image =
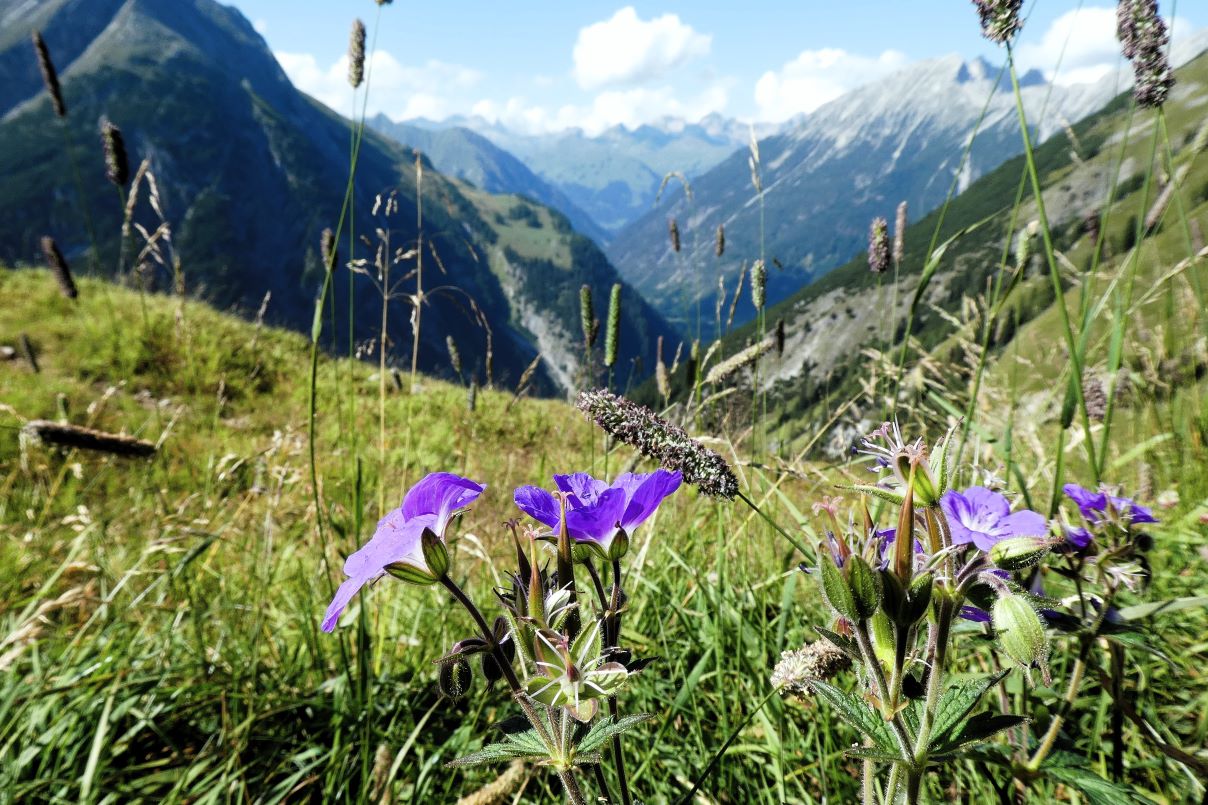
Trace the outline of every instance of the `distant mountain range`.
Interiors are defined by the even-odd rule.
[[[748,149],[739,150],[692,182],[692,199],[677,191],[637,221],[628,225],[610,242],[609,255],[622,274],[682,328],[694,326],[694,309],[700,300],[711,317],[720,275],[731,292],[744,262],[749,265],[760,256],[762,220],[763,249],[769,268],[767,298],[772,304],[840,265],[866,246],[870,221],[878,215],[893,220],[897,204],[904,199],[916,218],[941,204],[955,181],[959,190],[1022,150],[1012,89],[997,68],[982,60],[966,61],[953,56],[919,62],[822,106],[758,144],[763,210],[751,175]],[[1021,77],[1023,101],[1041,139],[1103,105],[1116,91],[1110,80],[1094,86],[1059,87],[1047,84],[1037,72]],[[678,219],[684,250],[676,255],[668,241],[668,220]],[[718,224],[724,225],[728,247],[724,258],[715,258],[713,236]],[[751,319],[755,309],[744,303],[738,310],[737,321]],[[974,127],[979,129],[966,161],[961,162]]]
[[[349,161],[350,123],[294,88],[257,32],[239,12],[209,0],[0,0],[0,218],[0,261],[40,263],[39,238],[52,234],[79,271],[88,267],[89,225],[100,240],[102,269],[112,274],[117,264],[121,215],[118,194],[106,181],[97,134],[98,120],[105,115],[123,129],[133,167],[149,156],[186,288],[221,306],[253,311],[270,291],[269,320],[308,330],[324,270],[318,256],[320,231],[338,221]],[[565,216],[541,204],[561,200],[501,152],[472,181],[481,188],[509,170],[527,198],[494,196],[443,175],[425,161],[422,183],[426,291],[420,357],[421,369],[450,375],[446,336],[455,337],[466,373],[485,381],[488,364],[496,383],[513,384],[539,350],[544,358],[533,377],[537,389],[553,394],[579,382],[582,357],[578,289],[587,283],[602,305],[618,275],[591,240],[575,232]],[[376,229],[390,230],[391,254],[404,253],[418,244],[416,152],[370,130],[360,150],[355,197],[355,243],[345,228],[328,333],[335,349],[348,342],[348,260],[374,258]],[[631,291],[625,290],[619,375],[624,383],[631,367],[651,371],[656,337],[672,334],[662,317]],[[410,308],[401,295],[414,292],[413,255],[397,261],[389,334],[396,357],[411,354]],[[41,29],[60,73],[69,116],[57,120],[38,72],[29,36]],[[353,317],[358,342],[377,336],[381,298],[372,282],[373,269],[356,275]],[[136,219],[153,231],[159,220],[149,210],[144,186]],[[387,219],[374,198],[396,190],[397,212]],[[163,288],[176,281],[162,266],[153,275]],[[83,198],[72,177],[78,167]]]
[[[751,129],[748,124],[713,113],[694,123],[669,116],[634,129],[617,125],[593,136],[578,128],[543,134],[527,134],[479,117],[454,117],[438,122],[423,120],[408,121],[412,127],[436,130],[463,128],[473,130],[521,160],[533,171],[590,216],[611,238],[622,228],[651,209],[666,174],[677,170],[690,178],[703,173],[749,142]],[[776,130],[776,125],[756,124],[755,136],[765,136]]]

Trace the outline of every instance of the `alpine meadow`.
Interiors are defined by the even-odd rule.
[[[847,4],[493,3],[412,4],[403,0],[0,0],[0,803],[367,803],[714,805],[981,803],[1208,804],[1208,8],[1196,0],[861,0]]]

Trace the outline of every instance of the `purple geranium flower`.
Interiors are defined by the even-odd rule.
[[[445,531],[452,518],[481,495],[485,486],[450,473],[439,472],[429,474],[407,492],[400,507],[392,511],[380,520],[373,536],[367,544],[347,558],[343,570],[349,578],[341,584],[326,612],[322,625],[323,630],[329,632],[334,629],[340,615],[353,596],[365,585],[384,574],[388,565],[405,564],[428,573],[421,546],[421,537],[425,528],[430,529],[443,540]]]
[[[1150,509],[1137,503],[1133,499],[1109,495],[1105,490],[1094,492],[1073,483],[1064,485],[1063,491],[1078,507],[1083,517],[1094,526],[1098,524],[1108,517],[1109,502],[1111,510],[1122,515],[1126,524],[1154,523],[1158,522]]]
[[[1048,533],[1047,521],[1039,514],[1026,509],[1010,514],[1010,504],[1004,496],[983,487],[975,486],[962,492],[949,491],[941,498],[941,506],[948,520],[954,545],[972,543],[980,550],[987,551],[997,542],[1006,538],[1024,536],[1042,536]]]
[[[609,485],[585,473],[553,476],[556,486],[567,495],[566,525],[569,536],[576,541],[594,543],[607,552],[620,530],[630,533],[653,514],[664,499],[676,491],[682,482],[681,472],[659,469],[649,474],[622,473]],[[538,521],[554,530],[560,527],[560,504],[549,491],[533,486],[523,486],[515,490],[514,499],[520,509]]]

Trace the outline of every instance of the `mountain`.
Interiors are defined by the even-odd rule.
[[[411,121],[413,125],[429,128],[469,127],[520,159],[539,176],[565,194],[575,205],[587,213],[612,236],[624,226],[648,211],[655,200],[664,176],[675,170],[691,178],[711,168],[749,141],[749,126],[714,113],[693,124],[670,116],[632,129],[619,124],[593,136],[577,128],[542,134],[526,134],[478,117],[457,117],[443,122]],[[767,133],[771,127],[759,126],[757,132]]]
[[[870,364],[865,350],[881,350],[889,338],[894,363],[934,232],[939,244],[956,237],[924,287],[911,332],[926,357],[904,383],[910,394],[935,397],[946,378],[957,377],[951,388],[966,395],[971,384],[970,355],[976,359],[985,294],[1006,253],[1009,267],[1020,267],[987,346],[1000,360],[1003,386],[1018,382],[1051,404],[1052,388],[1062,388],[1061,369],[1067,364],[1051,278],[1038,241],[1021,264],[1017,239],[1039,213],[1029,191],[1017,212],[1011,210],[1027,164],[1019,155],[974,182],[949,205],[941,223],[938,209],[906,230],[905,255],[896,289],[890,275],[872,275],[863,253],[767,310],[768,321],[784,321],[784,355],[764,359],[759,370],[760,387],[769,394],[769,407],[788,433],[810,433],[830,420],[842,402],[857,401],[840,422],[840,437],[831,446],[836,456],[845,453],[858,420],[878,418],[887,391],[870,401]],[[1174,169],[1160,158],[1153,163],[1154,186],[1144,186],[1156,130],[1154,112],[1134,109],[1128,92],[1034,150],[1057,256],[1069,289],[1092,264],[1097,228],[1103,232],[1099,273],[1092,281],[1093,300],[1125,274],[1139,222],[1149,221],[1135,287],[1153,290],[1180,272],[1170,268],[1196,251],[1200,262],[1185,269],[1186,293],[1150,293],[1129,310],[1130,326],[1153,364],[1136,363],[1137,382],[1152,382],[1161,394],[1189,378],[1202,378],[1208,365],[1202,336],[1198,341],[1199,355],[1169,354],[1159,332],[1194,334],[1197,326],[1173,313],[1176,304],[1203,307],[1197,300],[1208,254],[1202,236],[1208,229],[1208,127],[1203,114],[1208,95],[1208,52],[1176,71],[1176,85],[1164,109]],[[1091,319],[1089,377],[1106,347],[1114,313],[1106,309]],[[718,354],[732,354],[757,336],[752,322],[727,336]],[[1081,305],[1076,290],[1069,290],[1065,304],[1072,313]],[[1057,358],[1016,362],[1016,355],[1051,355]],[[1178,178],[1178,194],[1168,193],[1170,175]],[[1017,338],[1026,338],[1027,348],[1006,348]],[[947,403],[962,411],[964,402],[953,396]],[[1160,198],[1167,200],[1165,221],[1160,216]]]
[[[712,312],[720,274],[731,290],[742,265],[760,257],[762,221],[764,251],[769,265],[767,296],[773,304],[843,263],[866,246],[870,221],[878,215],[893,221],[896,205],[905,199],[914,218],[927,213],[943,202],[956,178],[958,191],[1022,150],[1013,92],[997,68],[980,59],[971,61],[951,56],[916,63],[878,82],[857,89],[825,105],[758,143],[763,209],[753,184],[747,148],[737,152],[692,182],[692,199],[677,191],[665,196],[662,204],[622,230],[610,243],[609,254],[617,270],[683,329],[690,324],[697,301]],[[1037,72],[1021,77],[1024,104],[1041,140],[1105,104],[1119,89],[1115,75],[1097,84],[1066,87],[1047,84]],[[667,234],[669,218],[677,218],[685,251],[673,253]],[[724,223],[728,248],[722,260],[713,255],[713,234]],[[966,163],[961,157],[980,118],[980,127]],[[743,303],[738,310],[738,322],[754,317],[753,307]]]
[[[89,228],[98,235],[101,273],[113,274],[118,264],[122,212],[117,192],[106,183],[96,131],[103,115],[122,128],[133,166],[146,156],[156,179],[156,203],[170,226],[171,239],[159,238],[166,266],[145,259],[147,281],[160,288],[183,286],[216,305],[254,311],[271,291],[267,320],[309,331],[323,268],[317,253],[322,229],[337,226],[346,181],[351,132],[349,123],[293,87],[258,33],[238,12],[210,0],[0,0],[4,35],[0,65],[34,63],[28,33],[38,25],[58,66],[69,116],[57,120],[36,73],[16,68],[0,123],[0,261],[39,261],[39,238],[51,234],[79,271],[89,265]],[[585,282],[604,300],[617,275],[593,243],[575,232],[564,217],[530,201],[502,200],[491,203],[523,210],[527,238],[543,242],[548,259],[519,263],[507,272],[487,255],[513,235],[508,215],[482,212],[488,206],[475,190],[424,165],[420,182],[415,152],[375,132],[367,132],[359,154],[352,232],[345,228],[326,334],[333,349],[348,350],[350,315],[357,344],[376,340],[382,317],[374,267],[377,229],[389,235],[393,277],[388,327],[392,359],[409,367],[412,341],[406,294],[413,294],[418,192],[422,186],[425,288],[419,356],[421,369],[451,375],[445,336],[455,337],[467,373],[513,385],[541,347],[545,358],[535,371],[534,386],[542,392],[561,391],[580,371],[578,292]],[[620,358],[623,366],[653,366],[654,338],[671,332],[659,316],[627,290]],[[135,220],[150,234],[161,224],[143,183]],[[366,261],[351,275],[344,266],[349,260]],[[173,252],[180,257],[180,271],[171,270]],[[395,204],[374,204],[379,195]]]
[[[402,145],[421,151],[442,174],[464,180],[489,193],[523,195],[565,214],[577,231],[599,242],[607,241],[608,233],[560,191],[536,175],[520,160],[473,130],[461,126],[439,129],[397,122],[380,113],[368,121],[369,126]]]

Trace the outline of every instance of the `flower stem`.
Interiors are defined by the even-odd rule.
[[[811,556],[812,552],[807,549],[800,541],[793,537],[783,528],[764,512],[749,498],[743,492],[739,491],[735,495],[749,507],[782,536],[794,547],[805,556]]]
[[[618,647],[621,627],[620,609],[622,600],[620,560],[612,560],[612,595],[605,626],[605,635],[610,648]],[[632,798],[629,788],[622,750],[620,733],[612,735],[612,754],[617,773],[622,805],[632,805]],[[608,698],[609,712],[615,723],[620,718],[617,698],[614,694]]]

